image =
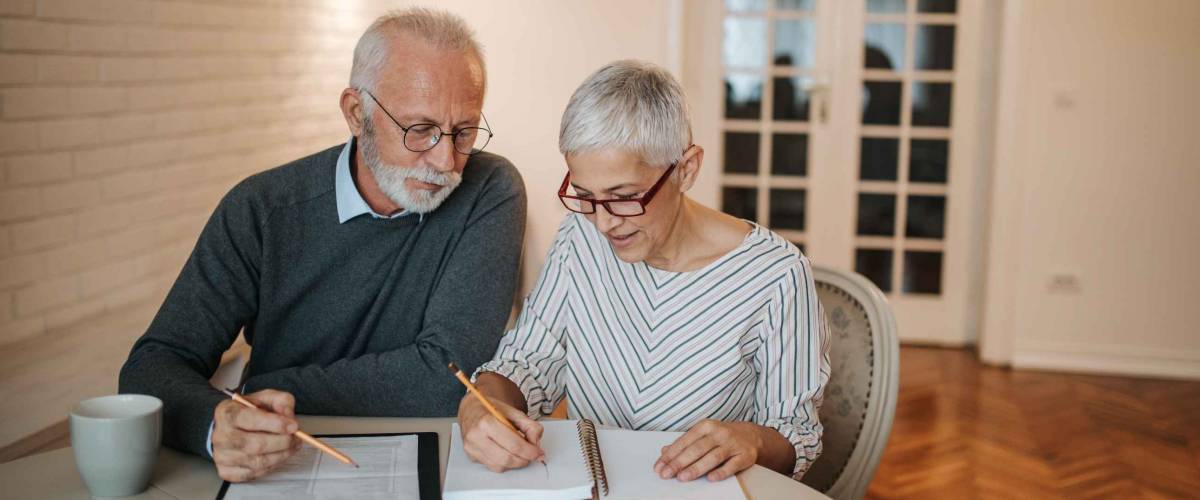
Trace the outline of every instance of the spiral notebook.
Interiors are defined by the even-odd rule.
[[[746,498],[737,479],[731,478],[718,482],[711,482],[703,478],[689,482],[661,479],[653,472],[653,465],[660,455],[661,448],[673,442],[682,432],[634,431],[599,427],[586,420],[551,420],[542,422],[545,430],[542,443],[547,459],[546,466],[536,462],[524,468],[496,474],[469,459],[462,447],[460,430],[457,424],[453,425],[451,448],[443,492],[444,500],[469,500],[487,498],[516,498],[534,500],[573,500],[589,498],[621,500],[642,498],[725,499]]]

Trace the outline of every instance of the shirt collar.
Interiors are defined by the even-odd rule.
[[[415,214],[406,209],[396,214],[389,216],[382,215],[374,212],[363,198],[355,184],[351,175],[350,158],[353,152],[355,137],[351,136],[343,148],[338,158],[336,166],[335,183],[336,200],[339,223],[344,223],[363,214],[369,214],[376,219],[392,219]]]

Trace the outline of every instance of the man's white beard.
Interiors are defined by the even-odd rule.
[[[369,120],[364,120],[364,132],[358,139],[364,162],[371,172],[380,190],[395,203],[408,211],[423,214],[431,212],[440,206],[461,182],[462,176],[457,172],[442,173],[426,167],[407,167],[383,162],[379,156],[375,141],[375,135]],[[405,185],[408,179],[444,186],[435,192],[423,189],[410,189]]]

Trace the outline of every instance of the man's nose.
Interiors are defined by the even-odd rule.
[[[439,138],[437,143],[429,150],[424,153],[429,166],[442,173],[447,173],[454,170],[456,162],[456,155],[458,154],[454,148],[454,136],[446,134],[442,134]]]

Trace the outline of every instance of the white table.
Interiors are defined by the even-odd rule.
[[[66,448],[32,456],[0,465],[0,499],[88,499],[88,493],[75,468],[72,449]],[[164,447],[161,451],[150,488],[142,494],[127,498],[165,500],[180,499],[213,500],[222,483],[210,461]],[[301,427],[312,434],[422,432],[437,431],[439,438],[440,470],[443,482],[450,443],[450,431],[453,418],[375,418],[300,416]],[[824,495],[790,478],[759,466],[755,466],[739,474],[742,484],[753,500],[778,499],[825,499]]]

